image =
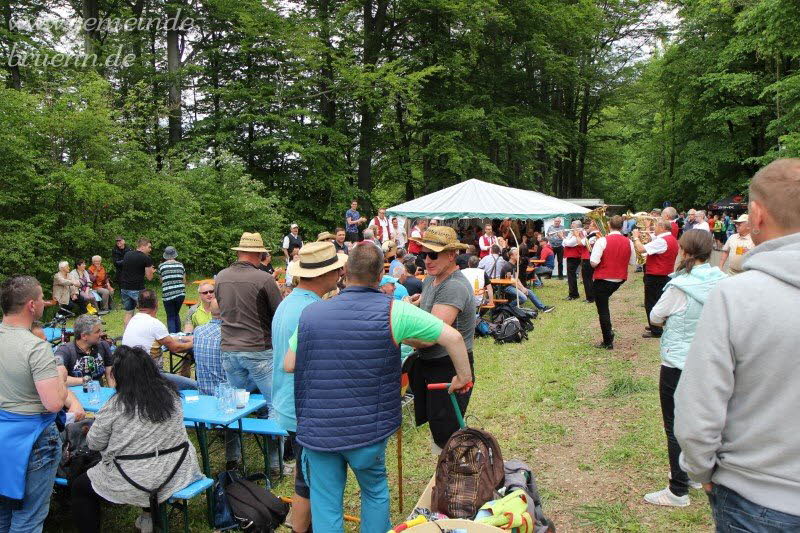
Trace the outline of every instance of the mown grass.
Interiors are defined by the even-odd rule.
[[[504,458],[521,458],[537,472],[546,515],[557,516],[556,525],[559,531],[708,531],[710,523],[708,507],[700,493],[692,492],[693,505],[685,510],[665,510],[641,503],[644,492],[664,488],[668,469],[657,389],[652,378],[635,376],[657,376],[658,362],[657,345],[645,345],[631,361],[592,346],[599,336],[595,308],[579,302],[565,302],[566,285],[553,280],[537,292],[545,304],[557,305],[556,311],[536,321],[536,328],[524,344],[498,345],[488,338],[475,340],[476,385],[468,412],[468,424],[491,431],[500,443]],[[413,411],[405,412],[402,434],[402,482],[398,472],[397,435],[389,440],[386,461],[391,493],[392,520],[397,523],[406,517],[435,470],[435,457],[431,454],[429,430],[413,425]],[[580,459],[568,465],[557,451],[573,445],[574,434],[583,418],[599,407],[623,414],[619,423],[608,421],[615,437],[600,439],[580,451]],[[104,531],[130,530],[138,511],[128,506],[104,507]],[[45,531],[73,532],[69,510],[55,501]],[[559,472],[566,468],[590,478],[586,497],[559,482]],[[205,521],[205,500],[202,496],[190,503],[190,531],[210,531]],[[359,515],[359,491],[353,476],[349,475],[345,498],[345,512]],[[633,307],[640,302],[641,282],[622,287],[615,297]],[[246,438],[247,469],[255,472],[263,468],[263,461],[251,438]],[[122,330],[122,312],[116,311],[104,317],[111,334]],[[223,469],[224,451],[218,443],[212,450],[213,472]],[[291,480],[285,479],[273,488],[277,495],[291,495]],[[399,485],[403,484],[404,506],[398,508]],[[196,286],[190,285],[188,298],[196,298]],[[172,530],[182,527],[179,518],[172,519]],[[635,313],[628,319],[640,320],[638,306]],[[349,525],[348,531],[359,530]]]

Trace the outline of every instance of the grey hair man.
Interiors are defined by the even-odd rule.
[[[102,320],[95,315],[84,314],[78,317],[73,327],[74,333],[74,340],[68,343],[60,345],[55,352],[59,375],[68,386],[81,385],[85,377],[98,381],[105,377],[109,386],[114,386],[112,370],[113,360],[110,345],[102,339],[103,335]]]

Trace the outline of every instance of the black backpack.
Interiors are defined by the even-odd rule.
[[[507,317],[501,324],[496,325],[492,333],[496,343],[500,344],[501,343],[522,342],[528,338],[527,332],[522,327],[519,320],[515,317]]]
[[[289,511],[289,505],[283,502],[269,490],[255,483],[254,479],[263,478],[258,474],[244,479],[235,479],[225,487],[226,496],[232,514],[243,531],[255,533],[270,533],[274,531],[284,522]]]
[[[58,476],[65,478],[70,482],[100,462],[101,456],[99,451],[90,450],[87,444],[87,435],[95,419],[85,419],[81,421],[66,424],[63,434],[62,456],[58,469]]]
[[[527,332],[534,330],[533,320],[538,316],[538,310],[503,303],[496,307],[491,314],[493,322],[497,324],[502,324],[508,317],[514,317],[518,319],[523,329]]]

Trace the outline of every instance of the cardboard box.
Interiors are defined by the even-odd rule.
[[[478,523],[469,520],[461,519],[448,519],[438,521],[435,523],[426,523],[418,525],[407,530],[410,533],[441,533],[441,529],[437,525],[444,529],[452,529],[459,528],[464,529],[469,533],[510,533],[507,531],[496,527]],[[415,505],[415,508],[431,509],[431,495],[435,479],[435,475],[433,476]]]

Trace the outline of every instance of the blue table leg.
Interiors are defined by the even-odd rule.
[[[201,457],[203,465],[203,472],[206,477],[211,478],[211,468],[209,454],[207,429],[205,423],[196,423],[197,435],[201,453]],[[207,517],[209,526],[213,528],[214,524],[213,519],[214,497],[213,485],[206,491],[207,507]]]

